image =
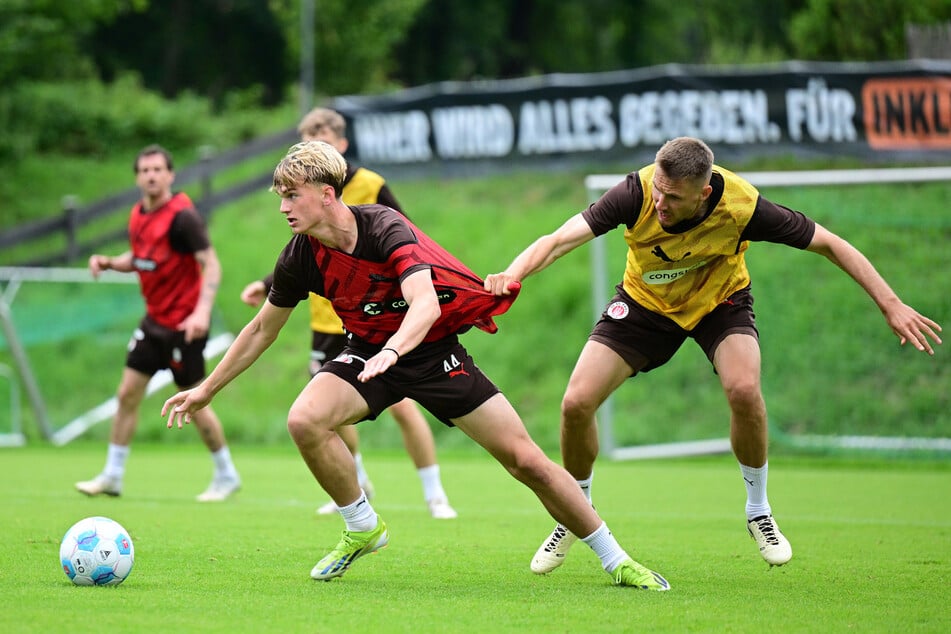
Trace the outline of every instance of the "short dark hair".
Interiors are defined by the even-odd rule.
[[[714,154],[707,144],[698,138],[688,137],[678,137],[668,141],[656,152],[655,163],[667,177],[673,180],[709,180],[714,162]]]
[[[138,173],[138,164],[141,157],[159,154],[165,158],[166,164],[169,171],[174,171],[173,159],[170,152],[158,144],[151,144],[142,149],[137,155],[133,165],[133,169],[134,173]]]

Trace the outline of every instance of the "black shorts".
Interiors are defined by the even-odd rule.
[[[311,350],[309,371],[311,377],[314,377],[328,359],[332,359],[340,355],[347,345],[347,335],[340,333],[331,334],[312,331],[312,346]]]
[[[401,356],[397,363],[382,374],[365,383],[358,381],[357,376],[363,369],[365,361],[380,350],[380,346],[373,346],[352,340],[341,355],[322,366],[321,372],[329,372],[351,384],[367,402],[370,412],[364,420],[372,420],[389,407],[405,398],[413,399],[448,427],[454,426],[451,420],[469,414],[501,390],[477,367],[471,357],[454,336],[437,342],[422,344],[408,354]]]
[[[129,342],[126,366],[149,376],[167,368],[171,370],[175,384],[179,387],[191,387],[205,377],[205,361],[203,353],[207,340],[206,336],[186,344],[184,331],[173,330],[162,326],[146,316],[140,323]]]
[[[617,291],[589,336],[589,340],[601,343],[611,348],[637,372],[646,372],[663,365],[670,359],[688,337],[695,340],[712,364],[716,348],[727,335],[744,332],[758,339],[753,308],[753,298],[749,287],[737,291],[708,314],[690,331],[685,330],[669,318],[649,310],[636,303],[619,284]]]

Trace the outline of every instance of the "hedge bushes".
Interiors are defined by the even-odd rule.
[[[247,104],[255,100],[254,90],[233,94],[227,101],[224,112],[214,112],[209,99],[186,93],[171,102],[144,88],[136,75],[127,75],[108,85],[92,80],[63,83],[25,82],[0,95],[0,128],[8,131],[0,137],[0,162],[13,162],[33,153],[101,157],[120,152],[132,152],[150,143],[159,142],[171,148],[188,147],[211,143],[217,147],[230,147],[261,134],[260,125],[262,114],[260,108],[248,109]],[[284,124],[293,125],[295,115],[289,115]]]

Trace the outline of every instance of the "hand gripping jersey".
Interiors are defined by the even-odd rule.
[[[504,313],[516,299],[520,286],[513,285],[512,295],[496,296],[484,289],[482,280],[466,266],[400,215],[401,220],[412,229],[418,241],[403,244],[393,251],[385,262],[375,262],[360,258],[326,247],[314,238],[309,238],[317,266],[323,277],[324,291],[348,331],[372,344],[382,344],[398,329],[408,308],[400,287],[400,275],[424,268],[431,268],[433,283],[443,312],[425,337],[423,342],[432,342],[466,330],[473,326],[492,334],[499,329],[491,317]]]
[[[193,312],[199,297],[202,282],[200,266],[193,253],[177,252],[171,245],[170,230],[176,215],[180,213],[195,213],[193,203],[186,194],[181,192],[176,194],[164,205],[147,213],[143,212],[141,201],[133,206],[130,214],[129,235],[134,267],[139,277],[141,291],[146,303],[147,314],[155,321],[166,328],[175,329],[187,316]]]

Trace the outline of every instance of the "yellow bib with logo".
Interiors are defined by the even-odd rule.
[[[751,184],[729,171],[714,165],[714,172],[722,176],[724,182],[723,195],[712,212],[696,226],[681,233],[668,233],[658,222],[652,194],[655,164],[638,171],[644,195],[643,203],[636,223],[623,234],[629,247],[622,287],[633,299],[646,308],[669,318],[686,330],[692,330],[705,315],[735,292],[749,285],[750,280],[744,257],[749,242],[740,242],[740,236],[752,216],[759,194]]]

